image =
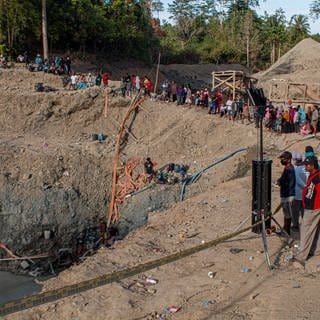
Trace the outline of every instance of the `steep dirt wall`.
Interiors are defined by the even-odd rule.
[[[104,117],[105,91],[101,88],[92,88],[81,91],[69,91],[58,86],[57,77],[46,75],[47,82],[57,86],[58,91],[37,93],[33,89],[33,84],[42,79],[40,74],[24,74],[26,86],[17,86],[14,75],[15,70],[9,70],[6,78],[1,74],[0,83],[6,83],[6,88],[0,96],[0,158],[2,165],[0,169],[0,240],[17,252],[30,248],[47,248],[54,245],[58,247],[72,244],[77,234],[91,222],[97,223],[99,217],[106,217],[109,203],[115,142],[119,126],[130,103],[130,99],[110,96],[108,115]],[[149,155],[160,167],[171,162],[188,165],[191,174],[240,147],[255,145],[255,129],[238,123],[235,124],[211,115],[201,108],[188,108],[146,100],[140,110],[130,118],[126,126],[125,138],[121,146],[120,164],[132,158],[144,158]],[[143,225],[149,212],[169,207],[178,200],[180,190],[179,186],[157,187],[153,190],[130,200],[120,209],[121,218],[120,233],[123,237],[127,232]],[[248,170],[247,159],[244,153],[209,171],[203,176],[201,184],[187,189],[186,197],[191,197],[210,186],[215,185],[244,173]],[[54,233],[49,243],[43,240],[43,232],[47,227]],[[101,143],[92,139],[93,134],[102,133],[106,135],[106,141]]]
[[[0,191],[1,212],[0,216],[1,234],[1,240],[15,250],[35,244],[44,246],[47,244],[43,241],[43,230],[48,229],[54,232],[53,242],[60,246],[64,246],[72,241],[77,231],[84,229],[90,219],[97,221],[97,217],[102,216],[106,213],[107,200],[111,177],[110,171],[100,159],[87,153],[83,150],[77,149],[56,147],[48,142],[46,147],[49,151],[41,149],[37,152],[28,148],[10,147],[1,146],[2,153],[1,158],[2,165],[0,177]]]

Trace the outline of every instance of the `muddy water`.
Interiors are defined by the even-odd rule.
[[[8,272],[4,272],[0,271],[0,304],[13,300],[34,294],[41,290],[41,286],[35,283],[33,278],[25,276],[17,275]]]

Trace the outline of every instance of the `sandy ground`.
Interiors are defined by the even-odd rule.
[[[107,285],[69,298],[3,318],[6,319],[88,319],[93,317],[97,319],[156,319],[167,307],[174,306],[182,307],[178,313],[165,315],[165,319],[317,319],[319,314],[318,297],[318,268],[320,261],[319,257],[314,257],[308,262],[306,270],[297,270],[287,264],[286,257],[292,253],[284,240],[275,235],[268,237],[269,248],[272,262],[277,266],[270,272],[266,266],[261,237],[248,232],[240,236],[215,247],[181,260],[111,285]],[[45,283],[45,288],[50,289],[92,278],[98,275],[131,266],[191,247],[231,232],[250,215],[250,176],[233,181],[227,182],[192,199],[179,204],[167,211],[152,214],[146,226],[130,235],[125,240],[116,243],[112,249],[101,249],[94,257],[88,258],[81,266],[75,266],[61,274],[55,279]],[[153,286],[133,284],[137,280],[144,284],[145,277],[156,278],[159,282]],[[249,268],[252,272],[242,273],[241,268]],[[214,272],[214,278],[208,278],[208,272]],[[239,253],[232,253],[232,249],[241,249]],[[276,203],[277,191],[273,196]],[[281,213],[276,218],[281,221]]]
[[[318,285],[320,258],[315,256],[309,260],[305,270],[295,269],[286,259],[295,248],[273,233],[268,239],[270,257],[275,267],[273,271],[269,271],[266,265],[261,236],[248,231],[242,235],[211,248],[183,259],[124,280],[48,304],[4,317],[5,320],[64,319],[76,320],[89,319],[185,319],[191,320],[220,319],[319,319]],[[178,107],[172,104],[161,104],[147,100],[135,120],[132,131],[139,138],[139,142],[129,141],[122,151],[125,157],[152,155],[155,160],[162,164],[170,161],[190,163],[190,172],[194,172],[214,161],[241,147],[248,147],[248,151],[238,155],[212,168],[193,187],[199,192],[192,192],[185,201],[174,204],[168,209],[150,212],[145,226],[133,232],[121,241],[117,241],[111,248],[102,248],[93,256],[61,273],[55,278],[43,283],[44,291],[74,283],[165,256],[233,232],[240,224],[249,225],[251,214],[251,161],[257,155],[257,131],[254,126],[235,123],[207,114],[206,110]],[[10,168],[9,161],[17,158],[11,148],[30,147],[30,143],[40,151],[43,146],[42,134],[46,134],[46,142],[60,148],[66,156],[69,152],[76,160],[83,153],[93,161],[101,157],[103,163],[112,159],[112,143],[103,147],[86,142],[85,136],[94,130],[99,132],[105,123],[101,117],[104,96],[100,93],[88,109],[83,102],[94,96],[94,91],[76,93],[61,91],[43,96],[30,92],[34,86],[30,79],[26,88],[19,93],[19,85],[8,88],[1,101],[3,110],[2,151],[6,153],[6,167]],[[291,151],[303,152],[305,145],[310,144],[317,148],[318,140],[301,141],[291,145],[299,138],[296,134],[278,135],[265,132],[265,157],[273,160],[273,182],[280,176],[282,170],[276,157],[286,146]],[[126,105],[116,97],[110,112],[115,119],[121,119]],[[20,101],[22,111],[21,93],[27,107],[22,115],[13,111]],[[273,186],[273,210],[279,204],[279,189]],[[73,183],[80,182],[83,172],[73,168],[71,172],[75,177]],[[49,102],[54,101],[51,107],[54,117],[42,117]],[[110,122],[107,133],[111,136],[116,134],[117,125]],[[145,280],[148,276],[159,281],[153,285],[146,285]],[[10,138],[20,129],[23,133],[22,142],[17,134],[15,141]],[[2,81],[15,78],[15,74],[7,73]],[[96,191],[94,181],[90,181],[87,187]],[[168,312],[173,305],[180,308],[178,312]],[[275,218],[281,223],[283,218],[280,212]],[[41,110],[38,115],[32,108],[32,104]],[[106,185],[111,181],[109,176],[105,176]],[[9,90],[13,104],[7,99]],[[161,185],[151,192],[160,192]],[[244,268],[249,268],[250,272],[240,272]],[[23,155],[30,160],[29,151]],[[34,157],[34,166],[40,166]],[[14,120],[18,130],[12,124]],[[82,133],[79,139],[79,127]],[[57,180],[68,185],[64,180]],[[99,203],[99,196],[94,200]],[[207,276],[212,271],[212,277]]]

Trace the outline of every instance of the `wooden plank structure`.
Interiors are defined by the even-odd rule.
[[[287,80],[281,79],[274,79],[270,81],[268,97],[270,101],[277,103],[285,103],[291,100],[293,104],[300,104],[304,106],[307,104],[320,104],[320,84],[316,83],[303,83],[291,82]],[[313,87],[313,93],[311,87]]]
[[[237,93],[246,94],[246,89],[249,87],[250,81],[256,81],[256,79],[248,75],[242,71],[230,70],[225,71],[216,71],[212,72],[212,91],[218,89],[222,92],[227,91],[231,91],[232,93],[233,99],[235,99]]]

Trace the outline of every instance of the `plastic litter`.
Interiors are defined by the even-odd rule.
[[[251,269],[250,268],[243,268],[239,271],[243,273],[247,273],[251,272]]]
[[[245,249],[235,248],[231,248],[230,251],[232,254],[237,254],[243,251]]]
[[[41,268],[37,267],[37,268],[29,272],[28,274],[33,277],[39,277],[43,272]]]
[[[205,299],[202,303],[203,306],[207,306],[215,303],[217,301],[206,300]]]
[[[293,259],[293,255],[289,255],[284,258],[288,261],[289,261]]]
[[[249,256],[249,258],[247,258],[251,261],[255,259],[254,258],[253,256]]]
[[[175,313],[181,310],[181,307],[173,306],[171,306],[166,309],[171,313]]]
[[[101,142],[105,141],[107,137],[106,135],[102,133],[97,133],[99,134],[94,134],[92,135],[92,139],[93,141],[97,141]]]
[[[30,267],[30,265],[27,261],[23,260],[20,265],[24,270]]]
[[[158,283],[159,281],[156,279],[150,278],[146,278],[145,283],[149,285],[154,285]]]
[[[208,273],[208,277],[211,279],[213,279],[215,277],[216,273],[216,272],[209,271]]]

